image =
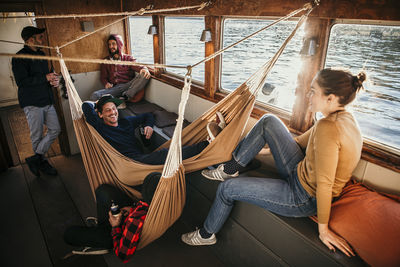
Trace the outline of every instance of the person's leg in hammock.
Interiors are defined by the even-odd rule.
[[[273,115],[268,114],[263,116],[255,125],[243,140],[238,145],[232,155],[232,159],[224,164],[220,164],[216,169],[210,170],[207,169],[202,171],[203,176],[209,179],[222,181],[227,178],[237,177],[238,175],[247,165],[261,150],[266,144],[268,144],[275,161],[278,170],[281,177],[283,178],[288,176],[290,171],[291,162],[299,162],[304,156],[301,149],[291,135],[289,131],[279,118]]]
[[[208,123],[207,128],[208,133],[209,137],[207,141],[203,141],[192,145],[182,147],[182,159],[184,160],[192,157],[200,153],[207,147],[209,143],[213,141],[223,129],[226,125],[223,115],[219,112],[216,112],[217,122],[212,122]],[[169,150],[164,148],[160,150],[147,154],[142,155],[134,159],[143,163],[153,165],[159,165],[164,164]]]
[[[92,254],[92,255],[108,253],[108,250],[113,248],[111,232],[111,227],[108,220],[108,212],[109,212],[112,200],[121,207],[131,206],[134,202],[128,196],[115,187],[107,184],[102,184],[96,190],[96,203],[97,209],[98,223],[95,227],[81,226],[74,226],[70,227],[65,231],[64,236],[65,242],[73,246],[82,247],[89,247],[92,249],[84,251],[74,250],[76,252],[88,255]]]
[[[92,101],[96,101],[100,99],[103,95],[109,94],[115,97],[117,97],[121,96],[123,92],[124,92],[129,88],[130,84],[129,81],[128,83],[118,84],[112,87],[107,89],[103,89],[95,91],[91,94],[90,99]]]
[[[222,177],[220,180],[231,177],[250,162],[267,143],[269,146],[274,157],[281,179],[257,178],[242,178],[230,179],[225,181],[219,185],[215,199],[210,211],[202,228],[193,232],[182,235],[182,241],[190,245],[210,245],[216,242],[215,234],[220,230],[229,215],[235,201],[244,201],[261,207],[284,216],[301,217],[315,214],[316,210],[316,200],[308,194],[301,185],[297,177],[297,165],[304,157],[302,150],[293,139],[288,130],[277,117],[271,115],[267,115],[261,118],[245,138],[239,144],[233,154],[233,159],[229,162],[222,164],[217,168],[212,177]]]
[[[155,165],[160,165],[164,164],[168,153],[168,149],[165,148],[160,150],[152,152],[152,153],[140,155],[139,157],[133,159],[146,164]],[[188,146],[186,146],[182,147],[182,159],[186,159],[194,156],[200,153],[205,148],[206,148],[209,143],[208,141],[204,141]]]

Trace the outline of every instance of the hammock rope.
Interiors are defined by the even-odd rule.
[[[200,64],[210,60],[221,54],[227,50],[245,41],[246,40],[251,38],[263,31],[273,26],[282,21],[292,17],[299,13],[308,9],[310,13],[311,12],[313,8],[312,4],[308,3],[306,3],[303,7],[298,9],[283,17],[260,29],[249,35],[230,45],[224,48],[217,51],[200,61],[192,65],[192,67],[195,67]]]
[[[124,12],[102,13],[78,14],[70,14],[48,15],[38,15],[16,16],[12,16],[4,15],[1,17],[3,20],[8,19],[31,18],[40,19],[57,19],[72,18],[93,17],[116,16],[129,16],[149,14],[162,13],[166,12],[181,11],[191,9],[197,9],[199,11],[212,4],[209,0],[208,2],[204,2],[199,5],[171,8],[152,10],[153,5],[149,5],[136,11]]]
[[[226,161],[232,157],[230,153],[234,150],[242,135],[255,103],[255,92],[258,92],[265,82],[267,75],[286,46],[297,30],[303,23],[311,11],[312,8],[302,16],[294,29],[274,56],[264,64],[240,86],[184,129],[182,130],[183,119],[186,103],[190,94],[192,66],[188,66],[179,106],[178,121],[172,139],[159,148],[170,147],[165,165],[148,165],[134,161],[124,156],[117,151],[92,127],[85,122],[81,107],[82,102],[71,79],[62,55],[58,53],[62,73],[66,82],[69,98],[71,112],[79,146],[82,153],[82,157],[93,193],[98,185],[105,183],[113,184],[133,197],[140,197],[140,193],[130,187],[143,183],[143,179],[148,173],[162,170],[162,176],[156,190],[145,221],[139,247],[143,247],[159,237],[180,217],[185,201],[185,178],[184,173],[199,170],[211,165]],[[206,126],[208,122],[214,120],[216,116],[216,111],[220,111],[226,119],[227,125],[221,133],[199,154],[182,161],[181,149],[182,145],[189,145],[205,140],[207,135]]]
[[[65,43],[65,44],[54,47],[49,46],[37,45],[31,45],[38,47],[52,49],[61,49],[76,42],[94,34],[128,18],[130,16],[139,15],[160,13],[164,12],[179,11],[197,8],[200,10],[212,4],[210,1],[208,2],[204,2],[200,5],[190,6],[175,8],[170,8],[154,10],[151,10],[153,6],[150,5],[137,11],[131,12],[106,13],[96,14],[76,14],[62,15],[40,16],[3,16],[3,21],[7,18],[25,18],[34,17],[37,19],[44,19],[65,18],[88,17],[114,16],[118,16],[122,15],[123,17],[116,20],[95,30],[95,31],[85,34],[75,39]],[[13,43],[17,43],[19,42],[1,40],[0,41],[4,42]],[[23,42],[19,44],[24,44]]]
[[[313,3],[307,3],[302,7],[279,19],[249,35],[248,35],[236,42],[224,48],[217,51],[205,58],[194,64],[186,66],[161,64],[157,63],[152,64],[126,61],[118,61],[103,59],[85,59],[79,58],[63,57],[64,61],[75,62],[87,63],[104,64],[125,65],[132,66],[143,66],[157,68],[178,68],[182,69],[186,68],[188,71],[193,68],[203,63],[212,59],[250,38],[282,21],[292,17],[301,12],[307,10],[307,16],[312,11],[315,6],[319,4],[319,0],[314,0]],[[45,56],[23,55],[18,55],[7,53],[0,53],[0,56],[4,56],[18,58],[22,58],[37,59],[59,61],[61,57]],[[57,54],[60,55],[59,49],[60,49],[66,46],[84,38],[94,33],[95,32],[90,33],[85,35],[67,43],[59,47],[42,46],[36,45],[38,47],[42,47],[57,50]],[[96,32],[127,18],[125,17],[102,27],[96,31]],[[4,42],[20,44],[25,44],[21,43],[12,41],[0,40],[0,42]]]

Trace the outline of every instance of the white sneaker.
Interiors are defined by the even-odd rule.
[[[210,143],[215,139],[222,130],[222,128],[218,126],[219,125],[215,122],[209,122],[207,125],[207,130],[209,137],[208,135],[207,141]]]
[[[221,112],[217,111],[216,113],[217,117],[217,123],[220,128],[223,129],[226,127],[226,123],[224,118]]]
[[[84,247],[79,249],[73,250],[72,249],[72,254],[77,255],[102,255],[110,253],[110,249],[100,248]]]
[[[227,178],[233,178],[238,176],[239,174],[239,172],[238,171],[233,174],[228,174],[224,172],[224,166],[225,165],[221,164],[215,169],[211,169],[213,170],[208,169],[204,169],[201,173],[205,178],[212,180],[224,181]]]
[[[85,219],[85,223],[87,227],[96,227],[98,224],[98,219],[95,217],[86,217]]]
[[[200,234],[200,229],[184,234],[181,236],[181,240],[185,243],[192,246],[208,245],[212,245],[216,243],[217,241],[215,234],[211,234],[213,235],[209,238],[202,238]]]
[[[226,127],[226,123],[224,118],[221,112],[217,111],[216,114],[216,122],[213,121],[208,123],[206,129],[207,127],[208,136],[207,140],[210,144],[222,130]]]
[[[117,109],[126,109],[127,106],[125,102],[121,103],[121,104],[117,106]]]

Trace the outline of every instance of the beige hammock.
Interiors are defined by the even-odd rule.
[[[187,99],[190,93],[191,78],[186,76],[179,107],[178,120],[172,139],[161,147],[170,147],[165,165],[149,165],[138,162],[124,156],[117,151],[91,126],[85,122],[81,106],[82,102],[72,82],[64,61],[60,59],[61,70],[65,80],[68,92],[71,111],[75,130],[88,178],[93,192],[100,185],[104,183],[112,184],[133,197],[140,198],[141,194],[130,186],[141,185],[147,174],[157,171],[163,173],[158,185],[147,215],[140,241],[139,248],[142,248],[159,237],[179,218],[185,203],[185,180],[184,173],[196,171],[215,164],[226,161],[231,159],[231,154],[239,142],[255,102],[255,97],[264,84],[268,73],[292,37],[308,16],[311,10],[302,16],[294,30],[285,41],[275,55],[258,70],[245,82],[182,131],[183,116]],[[191,158],[182,161],[181,152],[181,147],[205,140],[207,136],[206,126],[208,122],[214,120],[216,111],[220,111],[226,119],[227,127],[201,153]]]

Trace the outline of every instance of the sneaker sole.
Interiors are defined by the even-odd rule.
[[[181,238],[182,242],[183,242],[188,245],[193,246],[203,246],[212,245],[216,244],[217,240],[215,238],[212,242],[206,243],[196,244],[190,243],[185,241],[183,237]]]
[[[88,251],[72,251],[72,254],[77,255],[102,255],[110,253],[110,250],[103,249],[105,250]]]
[[[206,129],[207,127],[207,132],[211,141],[208,141],[211,143],[216,138],[211,131],[210,127],[209,129],[209,124],[207,124]]]
[[[224,129],[226,127],[226,123],[224,118],[221,112],[216,112],[216,114],[220,122],[219,121],[218,126],[222,129]]]
[[[219,181],[225,181],[225,179],[223,178],[215,178],[217,177],[207,175],[205,170],[204,169],[201,173],[203,177],[204,177],[210,180]]]

